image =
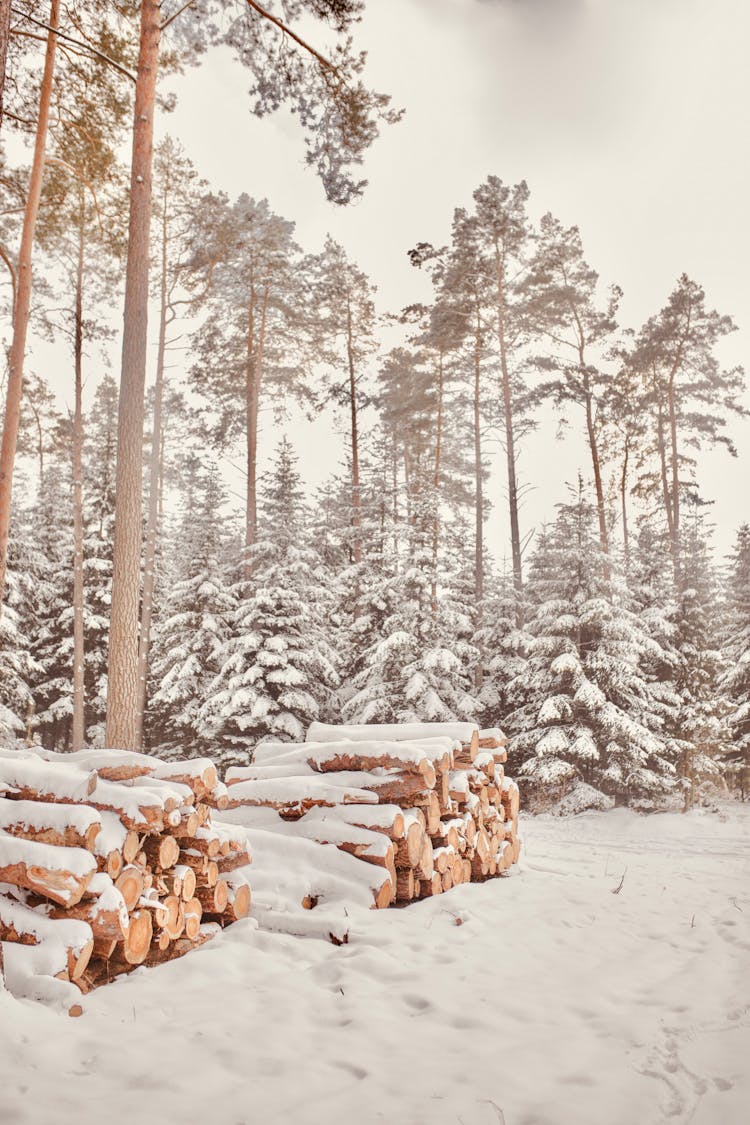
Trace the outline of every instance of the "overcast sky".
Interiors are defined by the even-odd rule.
[[[355,42],[369,53],[367,81],[407,110],[401,124],[387,127],[368,154],[363,171],[370,184],[362,201],[344,210],[328,204],[313,172],[304,167],[304,148],[294,120],[282,115],[258,121],[250,115],[246,76],[230,55],[212,51],[200,69],[169,83],[180,99],[176,112],[162,119],[159,129],[175,134],[213,187],[268,198],[273,209],[296,222],[298,242],[314,251],[329,231],[376,282],[383,311],[429,297],[428,280],[410,266],[405,252],[417,241],[447,242],[454,207],[470,205],[472,191],[491,173],[509,182],[527,179],[535,218],[551,209],[564,223],[580,225],[587,257],[606,283],[617,282],[625,291],[621,321],[635,328],[662,305],[683,270],[704,286],[709,303],[736,318],[741,328],[724,347],[726,363],[746,362],[750,294],[747,207],[750,196],[748,140],[750,10],[743,0],[422,0],[369,0]],[[557,444],[551,424],[527,443],[520,466],[525,481],[534,485],[523,514],[526,530],[550,514],[579,467],[588,472],[585,448],[576,433]],[[735,462],[723,451],[703,458],[701,477],[718,526],[717,546],[726,549],[740,520],[749,518],[750,423],[733,426],[741,455]],[[317,482],[337,463],[344,450],[301,423],[290,428],[309,480]],[[507,535],[501,475],[493,483],[497,504],[490,526],[490,539],[500,554]],[[274,433],[262,435],[267,451],[274,445]]]
[[[247,82],[238,64],[218,53],[175,86],[180,105],[167,123],[214,186],[268,198],[275,210],[296,221],[298,239],[306,249],[315,249],[330,231],[377,283],[383,310],[429,297],[428,282],[409,265],[405,251],[418,240],[446,242],[454,207],[471,203],[471,193],[489,173],[511,182],[527,179],[534,216],[552,210],[567,224],[579,224],[588,258],[606,283],[617,282],[625,291],[621,321],[635,327],[661,307],[682,270],[702,284],[712,305],[736,317],[741,329],[725,346],[726,363],[745,362],[750,294],[747,208],[750,189],[748,139],[750,13],[741,0],[432,0],[369,0],[356,42],[369,52],[367,80],[407,110],[402,122],[386,129],[368,154],[363,172],[370,183],[362,200],[346,210],[328,205],[314,174],[303,166],[303,145],[294,120],[283,116],[258,121],[248,114]],[[521,465],[524,479],[535,486],[523,511],[527,529],[549,515],[580,467],[589,469],[578,434],[555,443],[551,424],[527,444]],[[741,457],[735,462],[723,451],[703,457],[704,492],[716,501],[717,545],[725,550],[739,521],[750,517],[747,491],[750,463],[750,423],[734,426]],[[290,434],[301,449],[307,476],[319,480],[338,460],[337,443],[320,443],[309,428],[295,426]],[[507,536],[501,476],[494,483],[498,504],[491,522],[491,541],[499,552]]]

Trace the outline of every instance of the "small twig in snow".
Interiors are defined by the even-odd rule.
[[[613,889],[611,893],[615,894],[619,894],[623,888],[625,877],[627,870],[627,866],[622,875],[620,882],[617,887]]]
[[[742,908],[737,904],[736,898],[732,897],[729,900],[734,907],[736,909],[741,912],[743,912]]]

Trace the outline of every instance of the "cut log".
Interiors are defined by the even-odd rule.
[[[419,863],[423,848],[425,837],[425,831],[417,820],[412,820],[409,824],[403,839],[398,841],[395,857],[395,861],[397,869],[415,868]]]
[[[413,869],[408,869],[397,872],[396,901],[400,902],[407,901],[411,901],[414,897],[414,886],[415,878]]]
[[[71,981],[77,981],[85,970],[92,954],[94,941],[91,929],[86,923],[75,919],[52,918],[13,899],[0,894],[0,940],[28,945],[42,945],[49,942],[50,952],[54,946],[63,949],[64,969]]]
[[[164,804],[160,796],[150,790],[134,788],[108,781],[100,781],[95,791],[88,799],[88,803],[97,809],[116,813],[122,824],[129,830],[159,832],[163,830],[165,813]]]
[[[35,756],[15,755],[11,757],[0,755],[0,789],[4,796],[15,799],[59,803],[86,803],[97,786],[98,778],[96,772],[86,771],[70,765],[51,764]]]
[[[161,870],[167,870],[173,867],[177,863],[180,856],[180,846],[175,836],[167,834],[149,838],[144,841],[144,849],[148,865]],[[191,841],[191,847],[195,842]]]
[[[202,905],[199,899],[196,897],[184,904],[184,928],[185,936],[191,941],[197,941],[200,931],[202,915]]]
[[[146,958],[153,937],[153,924],[151,911],[147,909],[138,909],[131,914],[128,934],[121,946],[122,956],[125,962],[131,966],[141,965]]]
[[[442,893],[442,878],[440,873],[436,870],[430,880],[420,880],[420,898],[431,897]]]
[[[252,861],[250,854],[246,851],[238,851],[225,856],[221,856],[215,861],[217,868],[219,874],[227,874],[241,867],[248,866]]]
[[[198,887],[195,896],[201,904],[204,913],[215,914],[222,914],[226,908],[228,903],[228,887],[226,881],[220,880],[212,887]]]
[[[97,835],[101,829],[101,817],[97,811],[84,805],[57,804],[24,800],[10,800],[0,797],[0,828],[9,834],[55,846],[80,847],[92,852]]]
[[[128,911],[134,910],[145,890],[144,872],[142,868],[133,864],[125,867],[115,882],[115,886],[122,896]]]
[[[62,905],[73,905],[80,901],[96,869],[96,860],[84,849],[57,847],[12,836],[0,830],[0,881],[30,890]]]
[[[251,888],[245,880],[232,880],[230,876],[227,880],[219,879],[227,884],[228,901],[223,911],[223,923],[228,923],[240,920],[249,915],[251,904]]]
[[[414,873],[421,879],[431,880],[434,873],[433,850],[432,842],[426,833],[423,838],[423,844],[419,860]]]
[[[203,805],[195,808],[189,806],[179,809],[179,821],[173,826],[165,824],[164,832],[183,839],[194,838],[201,824],[210,816],[210,811],[207,806]]]
[[[91,929],[95,939],[106,938],[117,940],[123,940],[127,934],[129,923],[128,910],[124,897],[109,877],[103,874],[95,874],[92,879],[86,892],[86,897],[79,903],[67,908],[58,907],[49,909],[50,916],[56,918],[74,918],[86,922]]]
[[[399,806],[391,804],[380,804],[376,806],[367,805],[363,806],[355,805],[335,806],[335,815],[346,823],[356,827],[383,832],[396,842],[404,836],[404,815]]]

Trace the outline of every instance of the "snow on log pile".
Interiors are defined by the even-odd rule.
[[[26,751],[0,750],[0,958],[8,988],[18,995],[60,1003],[75,1015],[81,1013],[80,994],[140,965],[170,960],[203,943],[223,926],[249,914],[251,890],[241,870],[250,863],[245,834],[238,828],[226,829],[212,822],[212,808],[227,804],[225,790],[210,759],[198,759],[169,763],[130,751],[106,750],[60,754],[37,748]]]
[[[252,764],[227,770],[228,806],[222,816],[247,828],[262,866],[294,866],[297,878],[284,881],[285,890],[309,909],[321,902],[361,902],[378,909],[442,893],[459,884],[500,875],[519,858],[518,787],[504,775],[505,737],[498,728],[480,732],[474,723],[446,723],[350,726],[332,726],[312,724],[305,743],[261,743],[255,750]],[[324,862],[319,848],[317,865],[312,845],[331,845]]]

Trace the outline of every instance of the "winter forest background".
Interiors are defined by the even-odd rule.
[[[746,386],[735,343],[745,307],[718,301],[704,277],[687,273],[680,253],[659,269],[668,282],[646,316],[634,321],[616,284],[618,261],[591,261],[584,242],[586,214],[556,217],[555,173],[528,184],[497,158],[444,205],[440,221],[417,216],[397,255],[410,280],[389,287],[341,237],[302,238],[300,218],[254,185],[254,165],[270,160],[269,122],[252,123],[266,150],[243,156],[244,190],[222,184],[209,160],[193,160],[178,101],[222,50],[243,53],[228,24],[201,69],[180,77],[204,43],[175,38],[166,57],[154,175],[149,430],[144,446],[143,545],[140,633],[145,685],[140,733],[146,750],[177,756],[210,753],[230,764],[262,738],[300,739],[311,720],[375,722],[466,719],[503,727],[510,737],[509,772],[520,780],[527,807],[680,807],[727,788],[744,798],[750,786],[750,525],[716,528],[712,510],[723,483],[705,459],[715,449],[747,466]],[[75,708],[83,708],[86,742],[104,744],[118,398],[117,368],[127,227],[129,101],[110,68],[61,45],[35,253],[35,286],[0,641],[0,739],[70,749]],[[0,240],[5,264],[17,255],[44,49],[31,34],[14,40],[6,99]],[[126,38],[101,5],[87,4],[79,33],[134,70]],[[84,624],[84,690],[73,698],[73,640],[75,615]],[[385,80],[405,120],[382,123],[384,137],[407,128],[412,106]],[[82,536],[83,602],[74,599],[74,538]],[[3,326],[9,343],[13,293],[9,272],[2,276]],[[361,195],[357,182],[327,184],[330,193]],[[336,468],[323,480],[309,467],[318,457]],[[321,194],[312,173],[298,170],[305,192]],[[410,193],[432,195],[438,184],[409,182]],[[271,109],[279,91],[260,89],[255,95]],[[612,199],[609,223],[629,225]],[[377,244],[380,227],[370,216],[368,238]]]

